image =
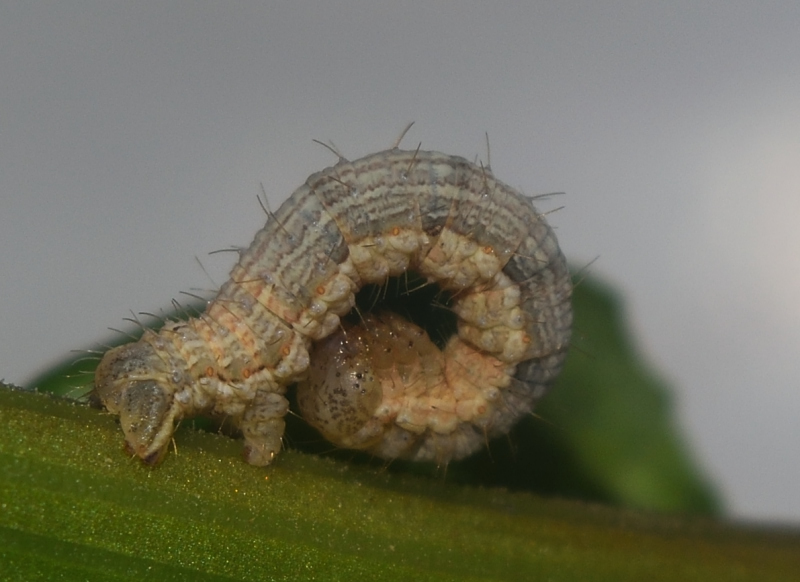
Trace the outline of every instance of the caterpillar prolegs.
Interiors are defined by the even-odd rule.
[[[204,413],[229,417],[244,435],[246,462],[267,466],[281,450],[288,387],[297,382],[299,411],[323,436],[338,446],[364,450],[381,457],[446,462],[469,455],[528,413],[560,372],[568,347],[572,323],[570,274],[553,232],[529,199],[496,179],[489,168],[434,151],[404,151],[396,147],[353,161],[344,160],[309,177],[266,222],[203,314],[191,320],[170,322],[157,332],[148,330],[138,342],[111,349],[96,370],[95,394],[110,412],[119,415],[127,450],[152,466],[166,454],[177,421]],[[440,350],[419,327],[393,313],[363,314],[359,325],[344,325],[339,319],[353,309],[355,293],[366,284],[378,284],[411,270],[450,293],[458,330]]]

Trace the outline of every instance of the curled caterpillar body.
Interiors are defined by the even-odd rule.
[[[405,151],[394,148],[350,162],[345,160],[309,177],[271,217],[233,269],[229,280],[199,318],[169,323],[158,332],[148,331],[138,342],[108,351],[96,371],[95,394],[110,412],[119,414],[127,449],[148,464],[157,464],[166,452],[176,421],[200,414],[223,415],[233,420],[245,437],[245,459],[253,465],[267,465],[280,450],[287,407],[286,388],[299,381],[298,398],[303,416],[327,438],[339,446],[368,450],[379,456],[444,462],[471,454],[491,437],[505,432],[530,409],[559,373],[568,347],[572,320],[570,275],[554,234],[528,198],[494,178],[490,170],[458,157],[427,151]],[[451,294],[459,331],[440,351],[421,329],[391,313],[365,317],[360,327],[342,327],[339,318],[353,309],[356,292],[366,284],[378,284],[411,269]]]

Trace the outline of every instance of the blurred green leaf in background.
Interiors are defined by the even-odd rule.
[[[553,389],[536,408],[535,415],[520,423],[507,438],[495,440],[487,450],[447,466],[447,482],[497,486],[543,494],[604,502],[627,507],[691,513],[718,514],[721,502],[689,454],[675,421],[669,389],[641,360],[625,328],[622,310],[613,292],[598,283],[585,279],[575,290],[573,300],[575,315],[573,346],[564,370]],[[94,360],[66,360],[31,383],[41,391],[64,395],[79,392],[91,381]],[[350,451],[336,451],[301,420],[289,417],[288,438],[291,448],[382,467],[384,463]],[[441,469],[427,464],[395,462],[388,469],[393,472],[426,473],[436,478]]]

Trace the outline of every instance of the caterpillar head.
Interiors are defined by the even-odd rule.
[[[162,379],[166,377],[166,368],[151,344],[144,342],[137,342],[115,348],[106,353],[95,373],[95,394],[110,413],[119,415],[121,427],[125,436],[125,447],[128,452],[139,457],[146,465],[156,466],[164,457],[173,433],[176,408],[173,404],[173,389]]]

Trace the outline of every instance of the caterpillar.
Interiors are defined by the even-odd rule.
[[[200,316],[186,321],[169,321],[159,332],[149,330],[137,341],[106,352],[95,373],[94,395],[109,412],[119,416],[127,451],[152,467],[163,460],[179,420],[203,414],[228,417],[244,435],[244,460],[256,466],[269,465],[280,451],[288,409],[287,388],[297,383],[297,402],[304,419],[336,446],[363,450],[380,457],[447,462],[467,456],[494,437],[505,433],[534,406],[559,374],[568,349],[572,321],[570,273],[554,233],[530,199],[495,178],[490,167],[433,151],[398,149],[399,140],[392,148],[352,161],[342,158],[334,165],[310,176],[269,218],[248,249],[242,250],[229,278]],[[356,292],[367,284],[380,284],[411,270],[451,295],[458,330],[440,350],[422,329],[392,312],[360,314],[358,325],[340,319],[354,308]]]

